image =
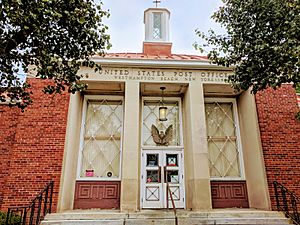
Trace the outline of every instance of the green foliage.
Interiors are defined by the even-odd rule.
[[[13,225],[15,225],[20,224],[21,220],[21,217],[17,215],[15,215],[13,214],[8,224]],[[6,219],[6,215],[8,215],[4,212],[1,212],[0,210],[0,225],[5,225]]]
[[[298,111],[295,116],[295,117],[299,122],[300,120],[300,111]]]
[[[234,75],[229,77],[229,81],[238,89],[246,90],[251,86],[253,94],[268,87],[278,88],[282,83],[288,83],[292,82],[295,86],[300,83],[300,0],[223,0],[224,5],[219,10],[213,14],[212,18],[226,29],[227,33],[222,35],[217,35],[214,31],[210,30],[208,34],[196,31],[199,36],[207,43],[199,48],[202,49],[210,45],[210,50],[208,56],[211,61],[222,66],[235,66]]]
[[[103,17],[109,16],[107,11],[101,10],[102,3],[97,4],[92,0],[0,0],[0,101],[3,102],[10,98],[10,105],[15,105],[23,109],[32,102],[31,97],[30,86],[27,82],[24,85],[17,74],[20,67],[26,73],[34,73],[38,78],[45,79],[51,79],[54,83],[44,88],[44,92],[49,94],[60,93],[66,89],[73,93],[84,89],[86,85],[79,82],[82,77],[76,74],[82,65],[98,69],[98,66],[88,58],[95,54],[103,54],[110,46],[109,41],[109,37],[106,33],[108,27],[102,23]]]
[[[296,87],[296,92],[299,93],[300,93],[300,85],[299,83]]]

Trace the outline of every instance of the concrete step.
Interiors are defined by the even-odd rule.
[[[61,213],[48,214],[42,224],[43,225],[75,225],[79,224],[86,225],[175,225],[175,217],[173,211],[163,210],[143,210],[139,212],[126,213],[115,210],[111,210],[107,211],[103,210],[74,210]],[[245,210],[237,209],[231,209],[229,210],[217,210],[196,212],[185,210],[178,210],[177,213],[178,225],[198,225],[202,224],[213,225],[227,225],[231,224],[236,225],[249,225],[253,224],[270,225],[283,225],[292,224],[281,212],[255,210],[249,209]]]

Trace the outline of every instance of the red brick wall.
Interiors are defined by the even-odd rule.
[[[8,107],[0,106],[0,153],[1,157],[0,170],[0,207],[3,201],[3,197],[4,185],[5,185],[8,173],[8,169],[10,165],[10,160],[11,147],[14,140],[17,123],[17,115],[19,111],[19,110],[15,109],[11,109]]]
[[[69,94],[58,95],[54,97],[51,97],[42,93],[42,87],[49,82],[35,79],[30,79],[33,91],[33,105],[29,106],[23,114],[20,110],[15,108],[10,108],[4,105],[0,105],[0,152],[1,156],[0,173],[0,197],[2,195],[1,210],[5,210],[7,207],[25,205],[29,203],[43,188],[49,181],[54,180],[55,184],[54,193],[53,209],[56,209],[63,157],[68,108],[69,100]]]
[[[295,192],[300,197],[300,121],[295,120],[295,115],[298,110],[297,99],[294,89],[289,85],[284,85],[277,90],[270,89],[260,92],[256,95],[257,110],[261,135],[262,144],[265,163],[268,182],[273,209],[275,205],[274,192],[272,182],[276,180],[284,185],[289,189]]]

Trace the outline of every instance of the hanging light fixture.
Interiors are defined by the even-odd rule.
[[[167,88],[163,87],[160,87],[161,91],[162,91],[162,95],[161,106],[159,108],[159,120],[162,121],[167,121],[167,117],[166,119],[167,113],[167,108],[168,107],[164,106],[164,90]]]

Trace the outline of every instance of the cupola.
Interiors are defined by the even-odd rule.
[[[167,9],[161,8],[148,8],[144,13],[145,35],[145,40],[143,44],[143,53],[150,55],[170,55],[171,51],[172,43],[169,42],[169,25],[170,13]]]

